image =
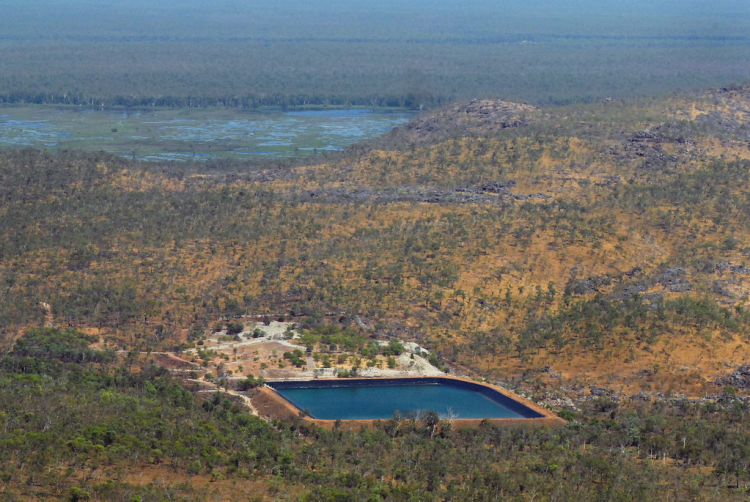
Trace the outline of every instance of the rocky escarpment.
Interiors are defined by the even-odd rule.
[[[403,148],[433,144],[454,137],[462,137],[468,134],[485,134],[509,128],[523,127],[536,119],[533,118],[537,109],[530,105],[491,100],[472,100],[468,102],[451,105],[421,114],[406,124],[396,128],[388,134],[373,143],[374,148]]]

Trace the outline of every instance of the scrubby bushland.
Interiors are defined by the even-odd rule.
[[[219,393],[202,395],[189,392],[166,371],[132,353],[118,360],[103,352],[87,362],[69,355],[81,350],[80,340],[87,338],[77,331],[46,328],[29,331],[0,365],[0,446],[5,498],[62,498],[87,492],[93,499],[164,496],[179,500],[202,500],[210,493],[229,498],[249,484],[269,498],[315,500],[406,500],[416,497],[427,500],[490,498],[559,498],[567,500],[600,500],[602,492],[617,500],[700,497],[702,493],[720,493],[726,500],[743,500],[744,492],[735,488],[748,483],[747,458],[750,439],[743,425],[748,403],[729,399],[720,403],[692,403],[679,399],[651,404],[640,401],[620,403],[604,398],[591,401],[582,412],[565,414],[570,423],[559,430],[483,427],[455,432],[448,421],[433,422],[431,416],[399,415],[360,432],[351,432],[345,423],[331,432],[294,423],[268,422],[248,415],[233,397]],[[168,480],[138,485],[123,482],[123,474],[149,471],[169,473]],[[201,480],[213,480],[209,489]]]

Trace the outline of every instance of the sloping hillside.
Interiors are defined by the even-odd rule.
[[[127,346],[141,343],[158,350],[184,342],[186,329],[201,333],[218,316],[275,312],[321,320],[329,312],[349,324],[358,315],[373,335],[399,334],[431,347],[456,368],[500,377],[551,364],[565,375],[631,373],[657,366],[712,376],[718,363],[739,364],[748,354],[746,300],[750,291],[748,207],[748,91],[743,87],[702,94],[539,110],[504,103],[474,102],[425,114],[391,136],[402,135],[411,146],[393,150],[360,149],[333,164],[261,170],[227,175],[185,175],[178,166],[143,168],[100,154],[52,156],[29,150],[2,153],[1,264],[4,281],[2,324],[6,341],[46,318],[40,302],[50,303],[57,324],[100,328],[109,341]]]
[[[458,500],[499,498],[600,500],[604,494],[612,499],[746,499],[748,435],[743,419],[748,409],[750,330],[750,167],[749,88],[737,86],[703,93],[545,109],[485,101],[460,104],[423,115],[390,136],[326,162],[297,167],[239,168],[235,174],[195,173],[195,166],[136,164],[104,154],[49,154],[31,150],[0,152],[0,322],[5,357],[0,363],[1,494],[4,499],[234,499],[252,493],[265,500]],[[191,372],[213,371],[212,360],[232,357],[202,350],[195,361],[178,361],[173,353],[221,343],[219,318],[271,314],[293,323],[314,343],[355,341],[364,351],[391,349],[371,338],[410,340],[433,351],[432,361],[446,370],[507,385],[562,414],[571,423],[558,431],[497,429],[490,425],[458,433],[444,420],[437,435],[421,421],[395,418],[366,431],[325,431],[248,416],[241,399],[200,386]],[[288,356],[294,366],[312,366],[301,350]]]

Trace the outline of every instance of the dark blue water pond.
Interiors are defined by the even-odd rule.
[[[313,418],[328,420],[390,419],[398,409],[401,413],[427,411],[436,411],[441,418],[477,419],[490,418],[537,418],[540,414],[486,386],[444,379],[409,379],[409,381],[351,381],[273,382],[269,383],[280,395],[299,408],[308,410]]]

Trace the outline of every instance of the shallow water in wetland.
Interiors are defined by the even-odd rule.
[[[27,146],[53,151],[71,149],[94,151],[103,150],[125,156],[148,160],[181,160],[224,157],[247,158],[307,156],[326,151],[341,150],[352,144],[376,137],[409,120],[411,114],[403,112],[374,111],[367,109],[339,109],[289,112],[275,111],[245,111],[221,109],[168,109],[100,110],[45,106],[0,106],[0,147]]]

